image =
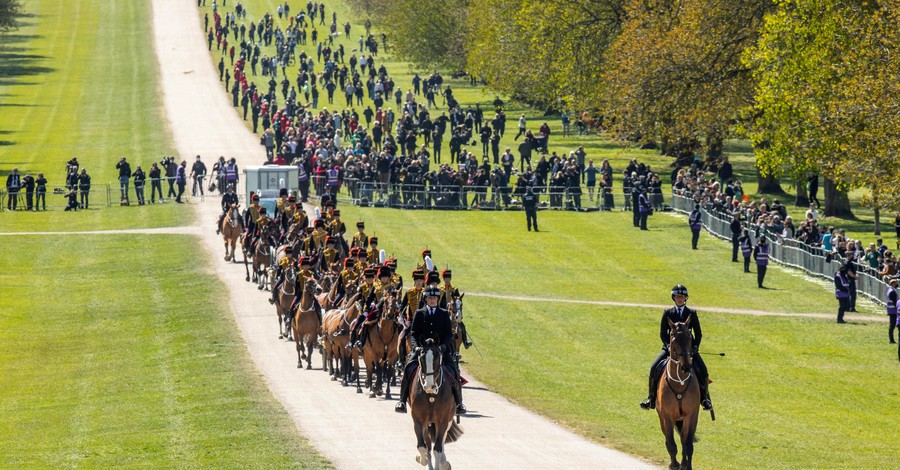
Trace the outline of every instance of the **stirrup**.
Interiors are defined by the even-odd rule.
[[[406,401],[400,401],[395,407],[395,412],[400,413],[407,413]]]
[[[459,415],[463,415],[467,413],[467,410],[463,403],[459,403],[456,407],[456,414]]]
[[[654,404],[652,399],[648,398],[646,399],[640,403],[640,407],[646,410],[653,409],[655,408]]]
[[[701,403],[702,408],[706,411],[711,411],[713,408],[710,399],[703,399]]]

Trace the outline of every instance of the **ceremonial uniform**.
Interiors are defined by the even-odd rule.
[[[357,222],[358,232],[354,234],[350,246],[365,249],[367,248],[369,243],[369,239],[364,230],[364,222]]]
[[[285,256],[278,262],[278,268],[277,279],[271,291],[271,296],[269,300],[270,304],[274,304],[277,300],[277,294],[282,285],[285,280],[284,274],[285,274],[288,268],[295,265],[296,261],[293,257],[289,247],[285,251]],[[295,288],[294,292],[296,292]]]

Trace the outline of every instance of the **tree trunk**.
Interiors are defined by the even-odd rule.
[[[796,207],[802,207],[805,209],[809,207],[810,202],[807,190],[805,181],[801,179],[795,183],[796,191],[796,199],[795,203]]]
[[[827,217],[849,217],[853,216],[850,206],[849,199],[846,191],[838,190],[833,180],[825,177],[824,184],[825,211],[824,214]]]
[[[707,135],[706,142],[706,156],[710,159],[719,159],[723,155],[724,141],[720,133],[711,133]]]
[[[879,194],[877,185],[873,185],[872,191],[872,195],[874,214],[874,235],[881,235],[880,218]]]
[[[757,167],[757,177],[758,185],[757,194],[785,194],[777,178],[773,176],[765,176],[764,178]]]

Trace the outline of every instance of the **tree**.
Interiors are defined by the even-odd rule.
[[[17,18],[20,14],[21,10],[21,5],[19,0],[0,0],[0,33],[4,33],[13,30],[17,29],[18,25]]]
[[[768,17],[758,46],[747,55],[747,62],[753,65],[758,81],[754,124],[750,135],[755,144],[766,143],[757,154],[757,163],[764,174],[800,176],[808,171],[819,172],[825,176],[825,215],[851,215],[846,189],[868,187],[873,193],[863,201],[874,207],[878,216],[880,208],[900,206],[900,179],[896,171],[900,162],[900,104],[896,98],[900,92],[897,71],[900,64],[900,35],[895,26],[900,18],[897,1],[851,3],[840,0],[780,0],[778,12]]]
[[[609,52],[607,68],[604,77],[603,110],[616,118],[619,133],[659,142],[668,143],[702,141],[705,136],[715,154],[719,140],[734,134],[736,121],[744,108],[753,105],[754,84],[750,68],[741,60],[745,51],[755,43],[766,12],[771,11],[772,3],[764,0],[688,0],[677,2],[662,0],[629,0],[626,11],[627,19]]]

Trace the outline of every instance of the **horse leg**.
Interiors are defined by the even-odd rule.
[[[358,363],[358,357],[356,361],[355,360],[356,365],[355,369],[356,375],[356,382],[357,388],[356,392],[359,394],[363,393],[361,386],[360,379],[360,371]]]
[[[385,397],[386,400],[392,400],[391,387],[391,382],[394,378],[395,373],[395,369],[391,363],[385,363],[384,367],[385,381],[386,386]]]
[[[302,368],[303,363],[304,349],[304,344],[301,335],[299,335],[297,331],[294,331],[293,334],[297,352],[298,356],[298,362],[297,367],[298,369]]]
[[[682,425],[681,433],[682,453],[682,460],[680,470],[692,470],[692,457],[697,424],[699,417],[697,412],[692,416],[688,417]]]
[[[678,470],[679,466],[679,463],[677,459],[677,446],[674,437],[673,422],[670,418],[661,416],[660,417],[660,424],[663,435],[664,434],[667,450],[670,456],[670,461],[669,470]],[[657,403],[658,408],[662,403]]]
[[[414,419],[414,427],[417,440],[417,449],[419,454],[416,458],[416,462],[423,466],[430,465],[430,456],[427,450],[425,440],[425,431],[422,424],[418,421]]]
[[[367,390],[370,390],[369,398],[375,398],[376,395],[373,384],[374,365],[372,361],[368,358],[364,357],[365,364],[367,375],[365,382],[365,386]]]
[[[306,369],[311,371],[312,367],[312,353],[314,345],[316,339],[314,334],[309,334],[306,345],[307,347],[307,365]]]
[[[435,465],[438,470],[448,470],[450,467],[449,463],[446,459],[446,456],[444,452],[444,442],[446,434],[449,428],[449,421],[435,426],[434,441],[434,455]]]
[[[285,334],[283,326],[283,316],[281,312],[280,303],[276,305],[276,317],[278,322],[279,328],[279,334],[278,339],[283,339]]]

